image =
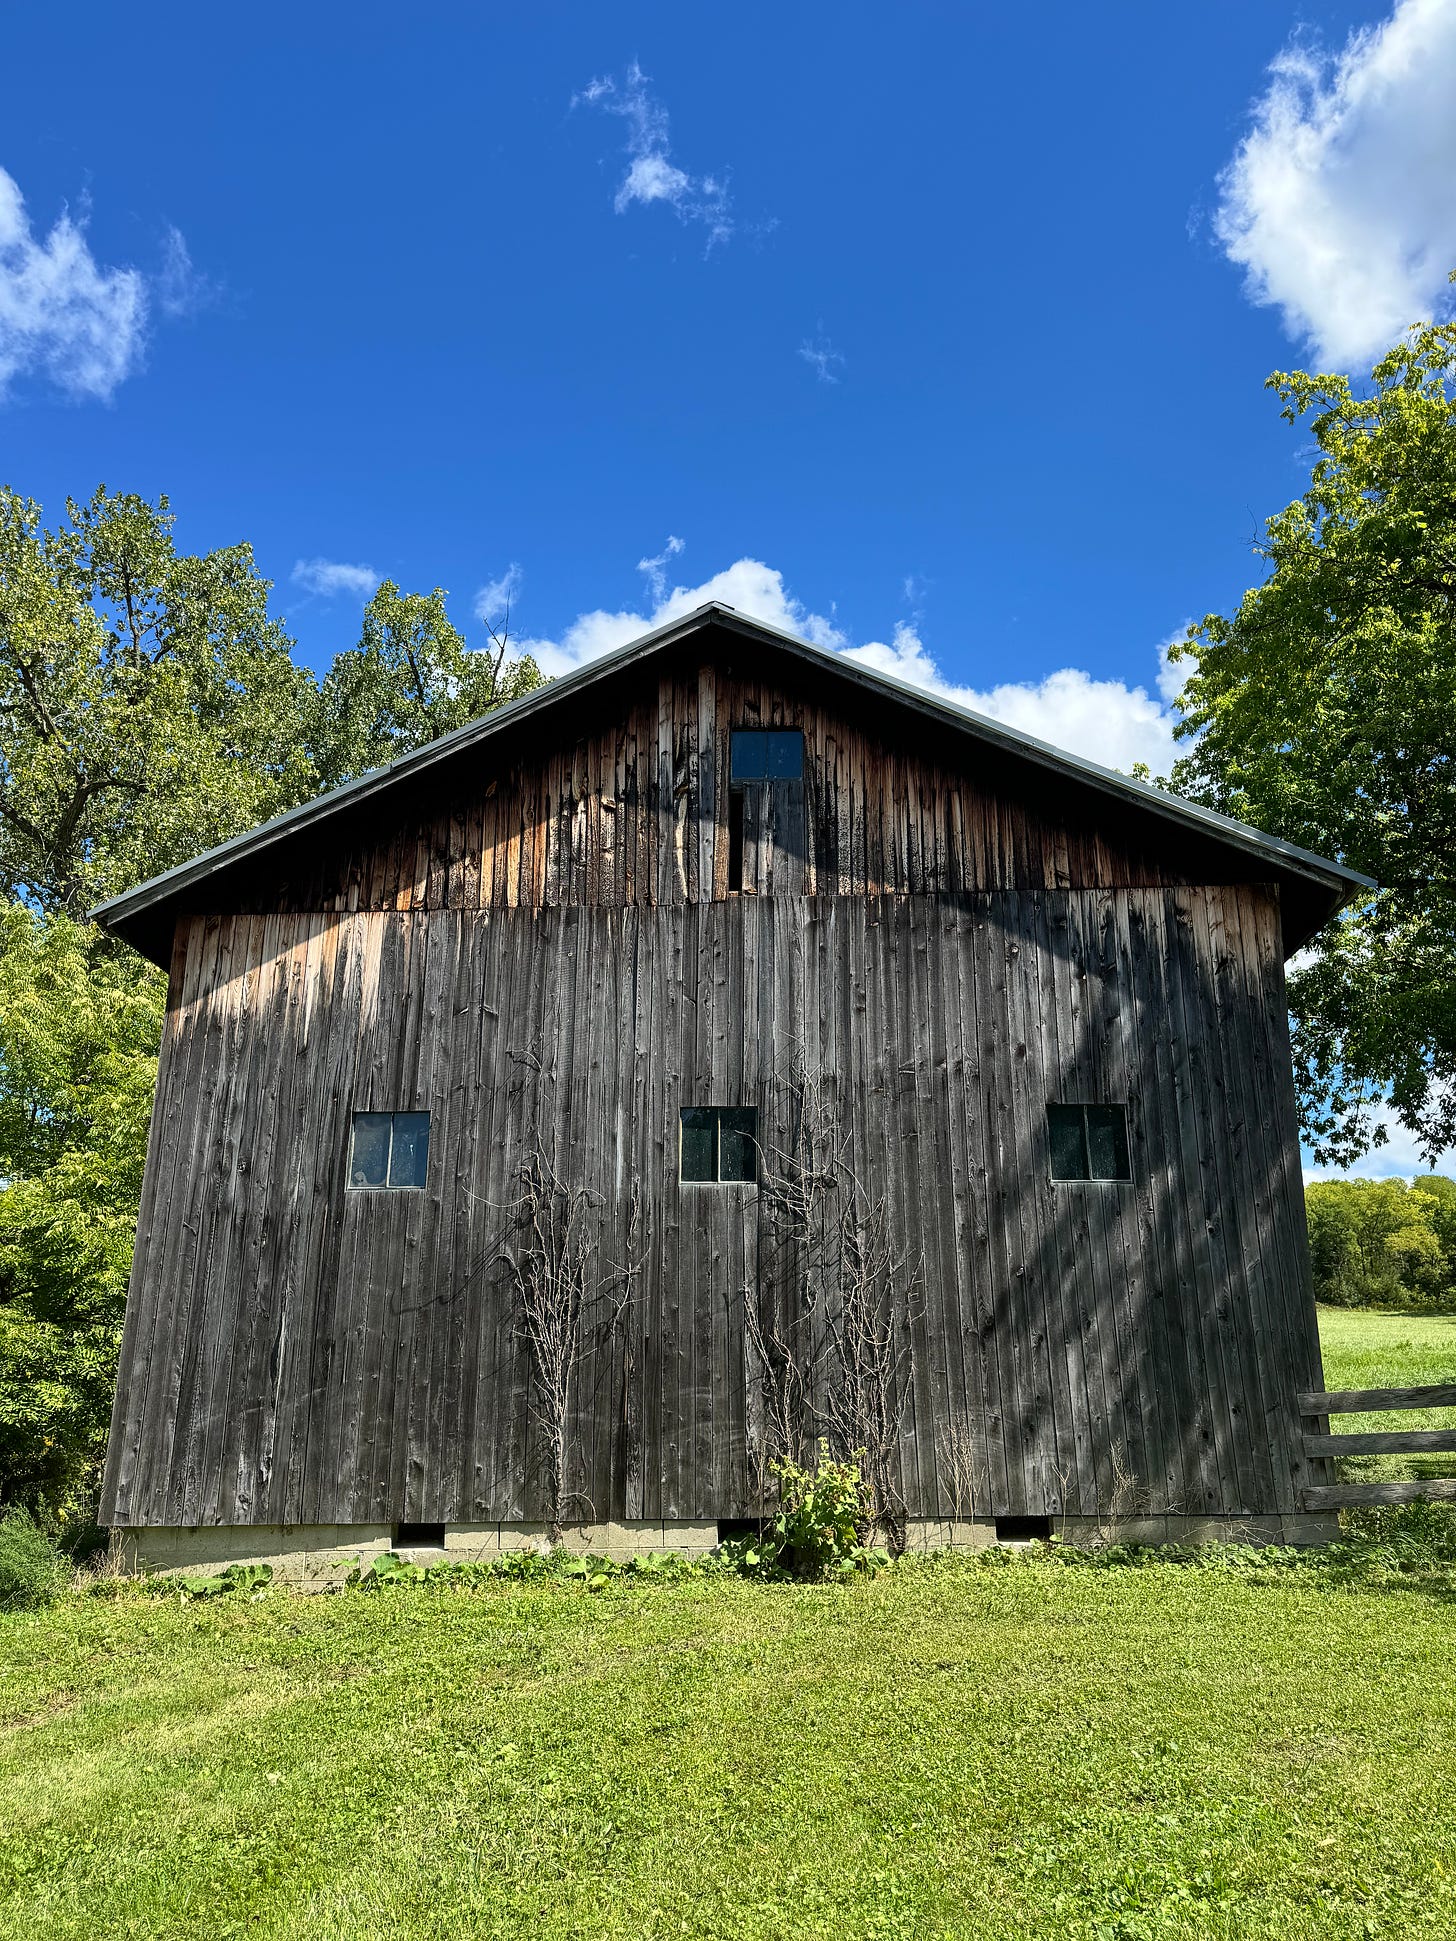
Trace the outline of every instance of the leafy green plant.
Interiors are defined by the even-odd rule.
[[[155,1581],[158,1588],[165,1591],[177,1590],[184,1600],[212,1599],[240,1592],[258,1593],[272,1581],[273,1573],[271,1566],[264,1564],[235,1564],[216,1574],[159,1578]]]
[[[50,1603],[58,1596],[66,1577],[66,1564],[49,1536],[24,1509],[13,1508],[0,1519],[0,1611],[39,1608]]]
[[[788,1460],[774,1465],[781,1505],[757,1537],[733,1539],[721,1547],[724,1558],[745,1574],[813,1582],[882,1568],[889,1560],[887,1552],[869,1547],[862,1541],[874,1522],[871,1495],[857,1461],[841,1462],[830,1458],[827,1444],[821,1442],[815,1467],[807,1470]]]

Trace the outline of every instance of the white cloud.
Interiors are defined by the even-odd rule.
[[[1412,322],[1435,312],[1447,299],[1447,273],[1456,263],[1456,0],[1398,0],[1388,20],[1354,34],[1336,58],[1298,41],[1272,63],[1270,87],[1254,108],[1252,127],[1223,175],[1215,229],[1229,257],[1247,270],[1247,291],[1255,302],[1280,307],[1289,334],[1309,340],[1323,367],[1350,368],[1386,348]]]
[[[148,302],[145,278],[135,268],[101,268],[87,245],[83,224],[64,212],[43,240],[33,232],[19,186],[7,172],[0,168],[0,400],[18,375],[40,374],[75,399],[106,400],[140,364],[145,338]]]
[[[821,334],[816,338],[803,340],[798,349],[798,356],[811,366],[821,383],[834,384],[839,383],[839,371],[846,363],[845,357],[837,350],[829,339]]]
[[[1388,1142],[1375,1148],[1362,1159],[1344,1170],[1305,1165],[1304,1176],[1306,1184],[1319,1180],[1399,1177],[1408,1179],[1432,1170],[1449,1176],[1456,1176],[1456,1147],[1439,1155],[1433,1169],[1425,1160],[1413,1135],[1399,1123],[1394,1111],[1389,1105],[1383,1104],[1371,1108],[1371,1123],[1385,1127]]]
[[[682,553],[686,543],[677,535],[669,535],[662,552],[658,556],[645,557],[638,562],[637,570],[646,576],[649,590],[655,603],[661,603],[666,596],[666,567],[668,560]]]
[[[291,580],[309,593],[329,598],[343,594],[363,600],[368,599],[377,589],[382,579],[370,565],[335,562],[317,556],[309,560],[297,560],[291,574]]]
[[[1131,687],[1119,680],[1097,679],[1077,668],[1061,668],[1036,679],[1001,683],[984,691],[946,681],[913,625],[902,623],[895,628],[891,644],[873,643],[847,650],[850,658],[1068,751],[1106,766],[1128,771],[1138,762],[1146,762],[1156,775],[1166,773],[1174,757],[1173,731],[1175,716],[1142,686]]]
[[[1063,668],[1041,677],[981,690],[947,681],[913,625],[901,623],[889,642],[854,643],[832,617],[809,611],[787,591],[780,571],[746,557],[696,586],[667,588],[663,569],[669,556],[682,548],[670,545],[664,555],[641,562],[654,601],[650,612],[596,610],[579,615],[558,638],[519,641],[520,651],[532,653],[546,674],[561,675],[713,600],[958,704],[990,716],[1106,766],[1130,770],[1136,761],[1146,761],[1155,774],[1166,773],[1174,756],[1172,711],[1142,687],[1094,677],[1079,669]]]
[[[477,590],[473,610],[476,618],[490,627],[507,618],[510,608],[520,593],[524,580],[524,575],[519,563],[511,562],[502,575],[485,583]]]
[[[192,316],[216,298],[217,292],[211,281],[195,269],[184,237],[174,225],[169,225],[164,241],[162,266],[155,280],[155,289],[159,307],[168,317],[183,318]]]
[[[629,165],[614,195],[616,213],[626,213],[634,203],[667,205],[683,222],[703,223],[707,231],[707,249],[729,240],[735,227],[726,182],[722,177],[689,174],[669,159],[669,119],[664,106],[650,93],[648,78],[634,60],[621,84],[611,77],[596,78],[572,100],[573,107],[582,102],[622,118],[626,125]]]

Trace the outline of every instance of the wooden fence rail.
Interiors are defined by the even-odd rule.
[[[1332,1414],[1456,1407],[1456,1383],[1409,1388],[1301,1392],[1296,1399],[1301,1416],[1319,1421]],[[1332,1434],[1320,1429],[1306,1429],[1302,1439],[1305,1456],[1326,1458],[1367,1454],[1441,1453],[1456,1451],[1456,1429],[1367,1432]],[[1302,1494],[1306,1510],[1373,1505],[1392,1505],[1419,1499],[1456,1500],[1456,1476],[1403,1481],[1308,1486]]]

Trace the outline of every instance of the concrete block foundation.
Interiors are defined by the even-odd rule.
[[[318,1591],[340,1585],[354,1565],[366,1570],[375,1558],[395,1547],[390,1525],[348,1526],[222,1526],[137,1528],[120,1532],[128,1569],[138,1572],[218,1573],[232,1564],[267,1563],[279,1581]],[[1121,1542],[1151,1545],[1215,1543],[1315,1545],[1331,1542],[1340,1534],[1334,1513],[1301,1513],[1258,1518],[1168,1515],[1116,1520],[1068,1517],[1049,1518],[1051,1531],[1064,1542],[1090,1548]],[[708,1554],[719,1542],[716,1522],[646,1521],[576,1525],[563,1530],[562,1545],[577,1554],[592,1554],[620,1561],[656,1550],[694,1558]],[[545,1524],[520,1522],[446,1526],[442,1546],[397,1545],[401,1553],[419,1562],[485,1560],[509,1550],[550,1548]],[[987,1548],[998,1542],[995,1519],[911,1519],[906,1530],[907,1553]]]

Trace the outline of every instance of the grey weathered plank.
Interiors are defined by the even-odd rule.
[[[1443,1453],[1456,1451],[1456,1429],[1307,1434],[1301,1439],[1304,1452],[1310,1456],[1338,1457],[1371,1454]]]
[[[1306,1487],[1303,1493],[1303,1505],[1306,1510],[1315,1511],[1345,1507],[1390,1506],[1421,1500],[1440,1501],[1456,1500],[1456,1478],[1431,1478],[1420,1481],[1399,1481],[1359,1484],[1339,1484]]]
[[[1296,1397],[1300,1415],[1317,1416],[1339,1413],[1456,1407],[1456,1384],[1433,1384],[1414,1387],[1397,1387],[1349,1391],[1301,1391]]]
[[[157,1139],[173,1180],[165,1234],[140,1238],[129,1382],[113,1453],[117,1521],[239,1514],[246,1478],[251,1514],[318,1522],[530,1515],[540,1504],[522,1358],[502,1281],[487,1268],[528,1131],[553,1127],[571,1169],[601,1197],[604,1250],[623,1245],[629,1186],[643,1194],[647,1256],[622,1341],[594,1346],[573,1429],[573,1480],[598,1516],[738,1514],[747,1501],[750,1435],[763,1429],[743,1342],[742,1300],[795,1297],[765,1277],[752,1189],[714,1192],[695,1227],[676,1181],[676,1114],[700,1084],[764,1105],[798,1042],[831,1082],[861,1166],[879,1169],[901,1239],[925,1260],[929,1282],[901,1448],[911,1514],[949,1510],[944,1425],[965,1429],[978,1512],[1100,1507],[1094,1453],[1121,1439],[1160,1506],[1175,1507],[1186,1465],[1198,1479],[1199,1413],[1240,1399],[1269,1447],[1248,1484],[1211,1473],[1193,1508],[1237,1512],[1305,1457],[1296,1410],[1269,1411],[1273,1377],[1234,1353],[1194,1359],[1211,1268],[1195,1263],[1186,1206],[1209,1141],[1228,1136],[1232,1158],[1206,1191],[1252,1199],[1254,1212],[1220,1256],[1245,1327],[1278,1331],[1288,1248],[1280,1133],[1251,1126],[1266,1077],[1236,1075],[1216,1042],[1243,1000],[1235,978],[1209,1001],[1209,954],[1168,947],[1165,892],[1055,890],[934,900],[753,897],[640,909],[557,907],[275,916],[265,956],[305,966],[277,1002],[237,1011],[232,942],[218,974],[219,924],[200,926],[195,1018],[176,1022]],[[1062,1084],[1130,1090],[1140,1080],[1133,1135],[1147,1169],[1133,1189],[1056,1188],[1042,1178],[1041,1113]],[[427,1102],[436,1114],[430,1189],[410,1206],[342,1188],[349,1111]],[[227,1200],[240,1137],[270,1152],[271,1198]],[[1196,1070],[1223,1078],[1194,1097],[1194,1064],[1161,1047],[1171,1014],[1200,1046]],[[933,804],[919,814],[921,866],[936,874]],[[1250,1054],[1251,1075],[1278,1065],[1268,1026]],[[1005,817],[994,845],[1013,855],[1030,825]],[[288,1315],[274,1401],[268,1368],[283,1314]],[[177,1085],[202,1114],[183,1140]],[[1228,952],[1250,947],[1225,902]],[[173,1441],[157,1433],[180,1386]],[[179,1278],[154,1272],[168,1246]],[[507,1057],[535,1046],[535,1071]],[[619,1120],[629,1164],[614,1165]]]

